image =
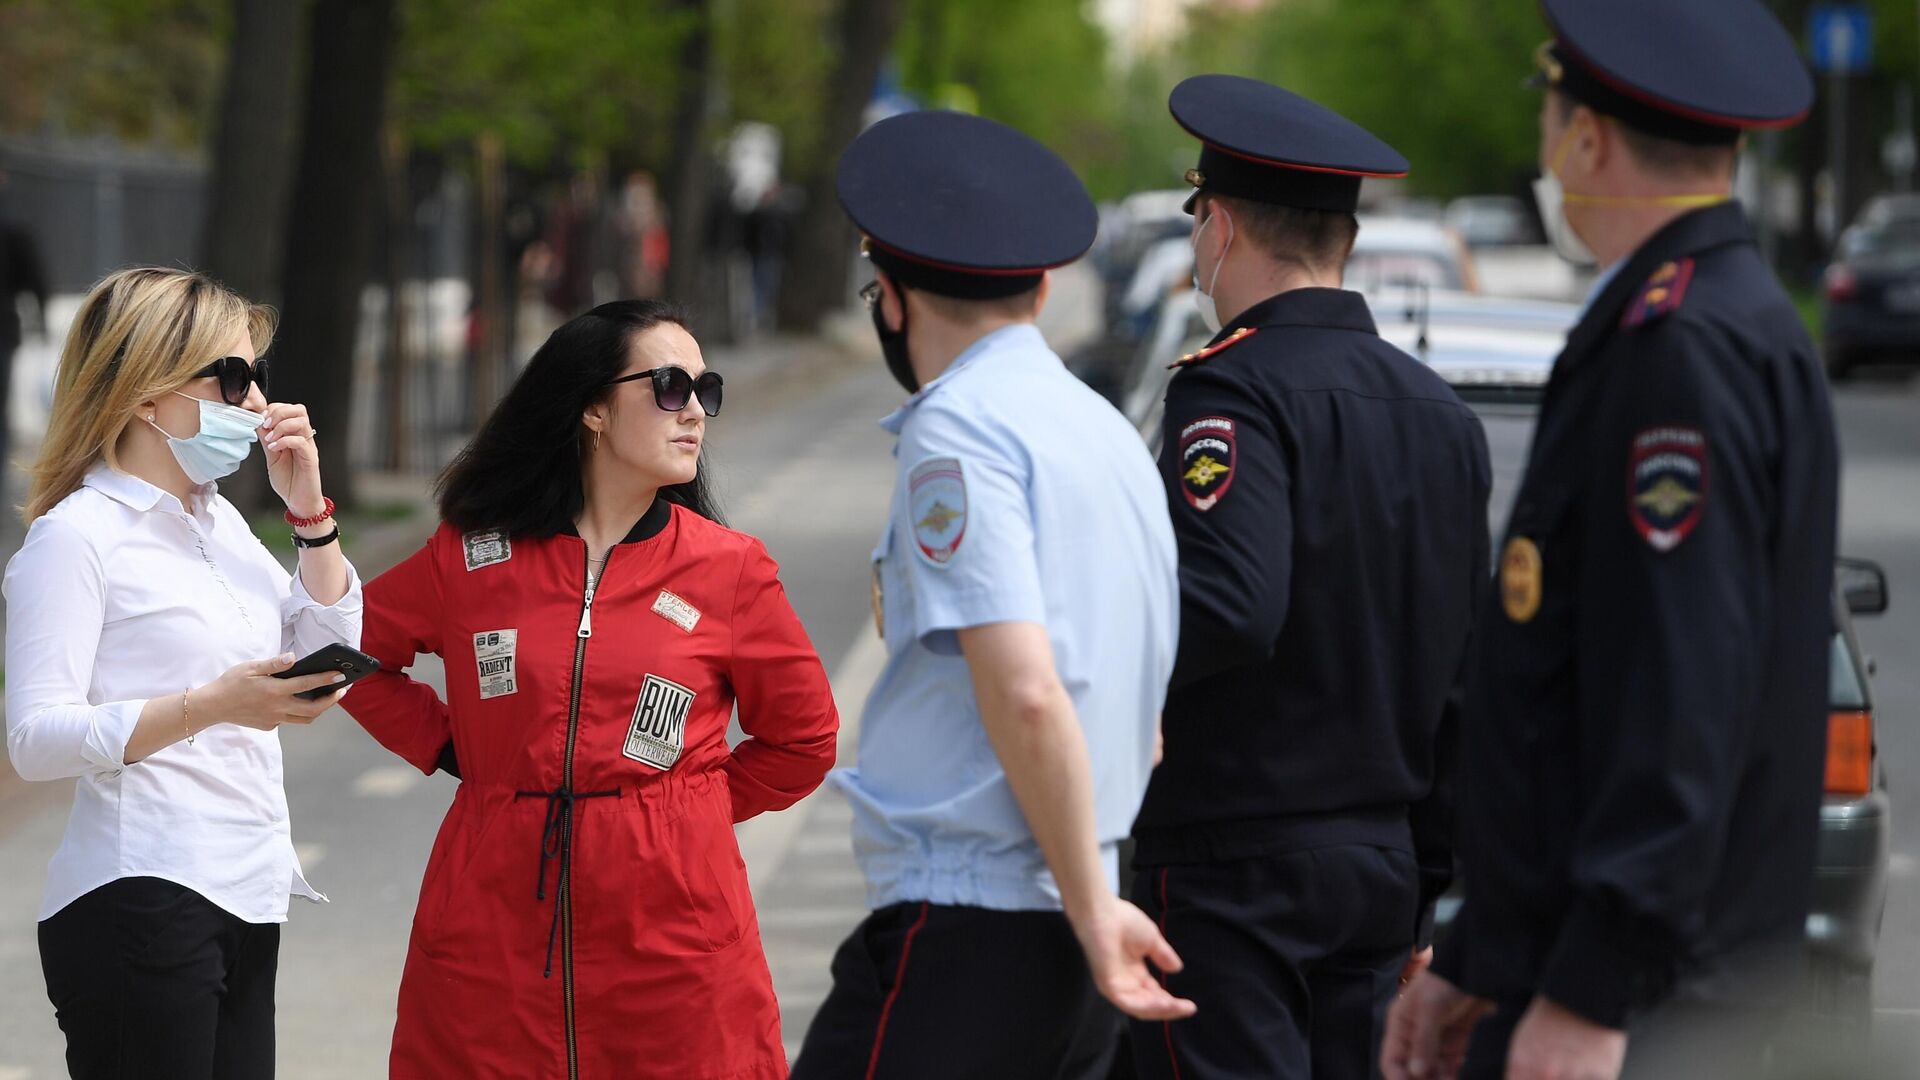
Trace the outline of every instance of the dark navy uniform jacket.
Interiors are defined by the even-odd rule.
[[[1574,331],[1553,373],[1492,593],[1477,627],[1466,709],[1461,835],[1469,898],[1435,968],[1469,992],[1513,1003],[1538,994],[1612,1027],[1679,987],[1691,997],[1732,1002],[1786,988],[1763,965],[1797,951],[1807,910],[1823,771],[1836,519],[1837,447],[1825,379],[1794,309],[1759,254],[1737,204],[1691,212],[1659,233],[1626,263]]]
[[[1332,288],[1282,293],[1246,311],[1175,375],[1168,390],[1162,460],[1180,556],[1181,636],[1164,720],[1165,760],[1155,772],[1136,827],[1138,865],[1223,860],[1352,841],[1414,851],[1421,863],[1423,898],[1430,904],[1450,880],[1451,718],[1476,600],[1483,594],[1489,566],[1486,507],[1490,481],[1485,435],[1477,418],[1429,368],[1381,340],[1362,297]]]

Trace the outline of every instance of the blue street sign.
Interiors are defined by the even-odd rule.
[[[1872,63],[1872,24],[1868,8],[1859,4],[1820,4],[1811,9],[1809,19],[1808,36],[1812,65],[1817,73],[1832,75],[1849,75],[1865,72]]]

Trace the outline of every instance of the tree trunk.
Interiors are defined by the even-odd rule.
[[[213,141],[207,212],[201,243],[200,268],[250,300],[274,305],[281,296],[280,277],[295,140],[295,78],[302,50],[305,5],[295,0],[232,0],[234,27]],[[264,468],[246,468],[222,483],[222,494],[242,508],[262,506],[271,495]]]
[[[387,330],[384,354],[383,391],[387,436],[385,467],[399,473],[410,465],[409,436],[414,426],[410,410],[411,372],[414,366],[408,325],[411,315],[407,303],[414,239],[409,148],[404,132],[390,125],[383,136],[385,183],[384,265],[387,294]],[[425,304],[426,292],[424,281],[418,291],[420,303]]]
[[[1775,269],[1791,284],[1802,284],[1809,280],[1813,269],[1824,261],[1824,247],[1817,224],[1818,201],[1816,182],[1826,155],[1825,82],[1818,80],[1819,93],[1809,120],[1796,131],[1798,151],[1793,163],[1798,199],[1798,230],[1791,244],[1776,247],[1779,257]],[[1771,6],[1789,32],[1799,38],[1807,26],[1813,0],[1772,0]]]
[[[246,297],[262,303],[276,303],[295,140],[294,79],[300,53],[304,4],[287,0],[233,0],[234,31],[215,133],[201,267]]]
[[[708,115],[712,93],[710,74],[713,60],[713,6],[704,0],[682,0],[678,6],[688,14],[689,25],[678,56],[680,95],[675,107],[672,173],[667,194],[670,219],[670,244],[665,286],[668,299],[698,308],[705,299],[700,285],[705,258],[710,162]]]
[[[904,0],[845,0],[840,23],[840,53],[827,108],[822,152],[805,181],[806,205],[790,240],[778,310],[779,326],[790,331],[816,332],[823,317],[848,303],[847,288],[852,233],[839,205],[834,188],[835,167],[840,153],[861,131],[862,117],[903,16]]]
[[[288,231],[284,275],[285,303],[275,372],[283,400],[306,403],[320,433],[321,465],[329,495],[345,506],[355,493],[349,459],[354,352],[360,323],[361,293],[367,280],[382,171],[379,145],[394,38],[394,0],[316,0],[312,9],[310,67],[304,103],[304,122]]]
[[[483,132],[476,141],[479,215],[479,280],[477,310],[480,331],[470,359],[468,386],[471,423],[476,432],[493,410],[501,394],[500,385],[506,368],[505,359],[513,345],[509,334],[516,323],[512,309],[520,300],[506,285],[504,241],[506,237],[504,144],[496,132]]]

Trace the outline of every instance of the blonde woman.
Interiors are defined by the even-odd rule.
[[[296,657],[335,641],[357,646],[361,620],[360,584],[341,551],[306,409],[264,397],[271,315],[200,274],[141,267],[116,273],[93,287],[77,314],[58,366],[53,413],[26,507],[27,540],[5,569],[7,747],[14,768],[27,780],[75,780],[75,802],[66,835],[51,861],[38,929],[43,969],[74,1077],[265,1078],[274,1070],[273,1002],[279,935],[292,896],[324,900],[303,878],[290,837],[277,726],[310,722],[334,703],[338,689],[310,701],[296,695],[328,686],[338,675],[275,679]],[[298,576],[289,576],[214,485],[246,462],[254,442],[263,443],[273,490],[285,503],[299,557]]]

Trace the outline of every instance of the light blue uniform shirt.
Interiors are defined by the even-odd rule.
[[[1074,703],[1091,758],[1096,818],[1111,887],[1117,887],[1117,843],[1131,829],[1149,778],[1155,728],[1175,656],[1178,616],[1176,553],[1163,484],[1143,442],[1118,412],[1068,372],[1034,326],[1022,324],[985,335],[882,424],[896,435],[896,484],[887,527],[874,553],[888,659],[863,712],[857,767],[835,771],[831,779],[854,806],[854,849],[867,881],[870,907],[920,901],[1006,910],[1059,910],[1058,890],[988,740],[955,630],[999,622],[1027,621],[1047,627],[1060,679]]]
[[[1623,259],[1600,271],[1597,275],[1580,307],[1578,318],[1583,319],[1605,290],[1622,270],[1627,260]]]

